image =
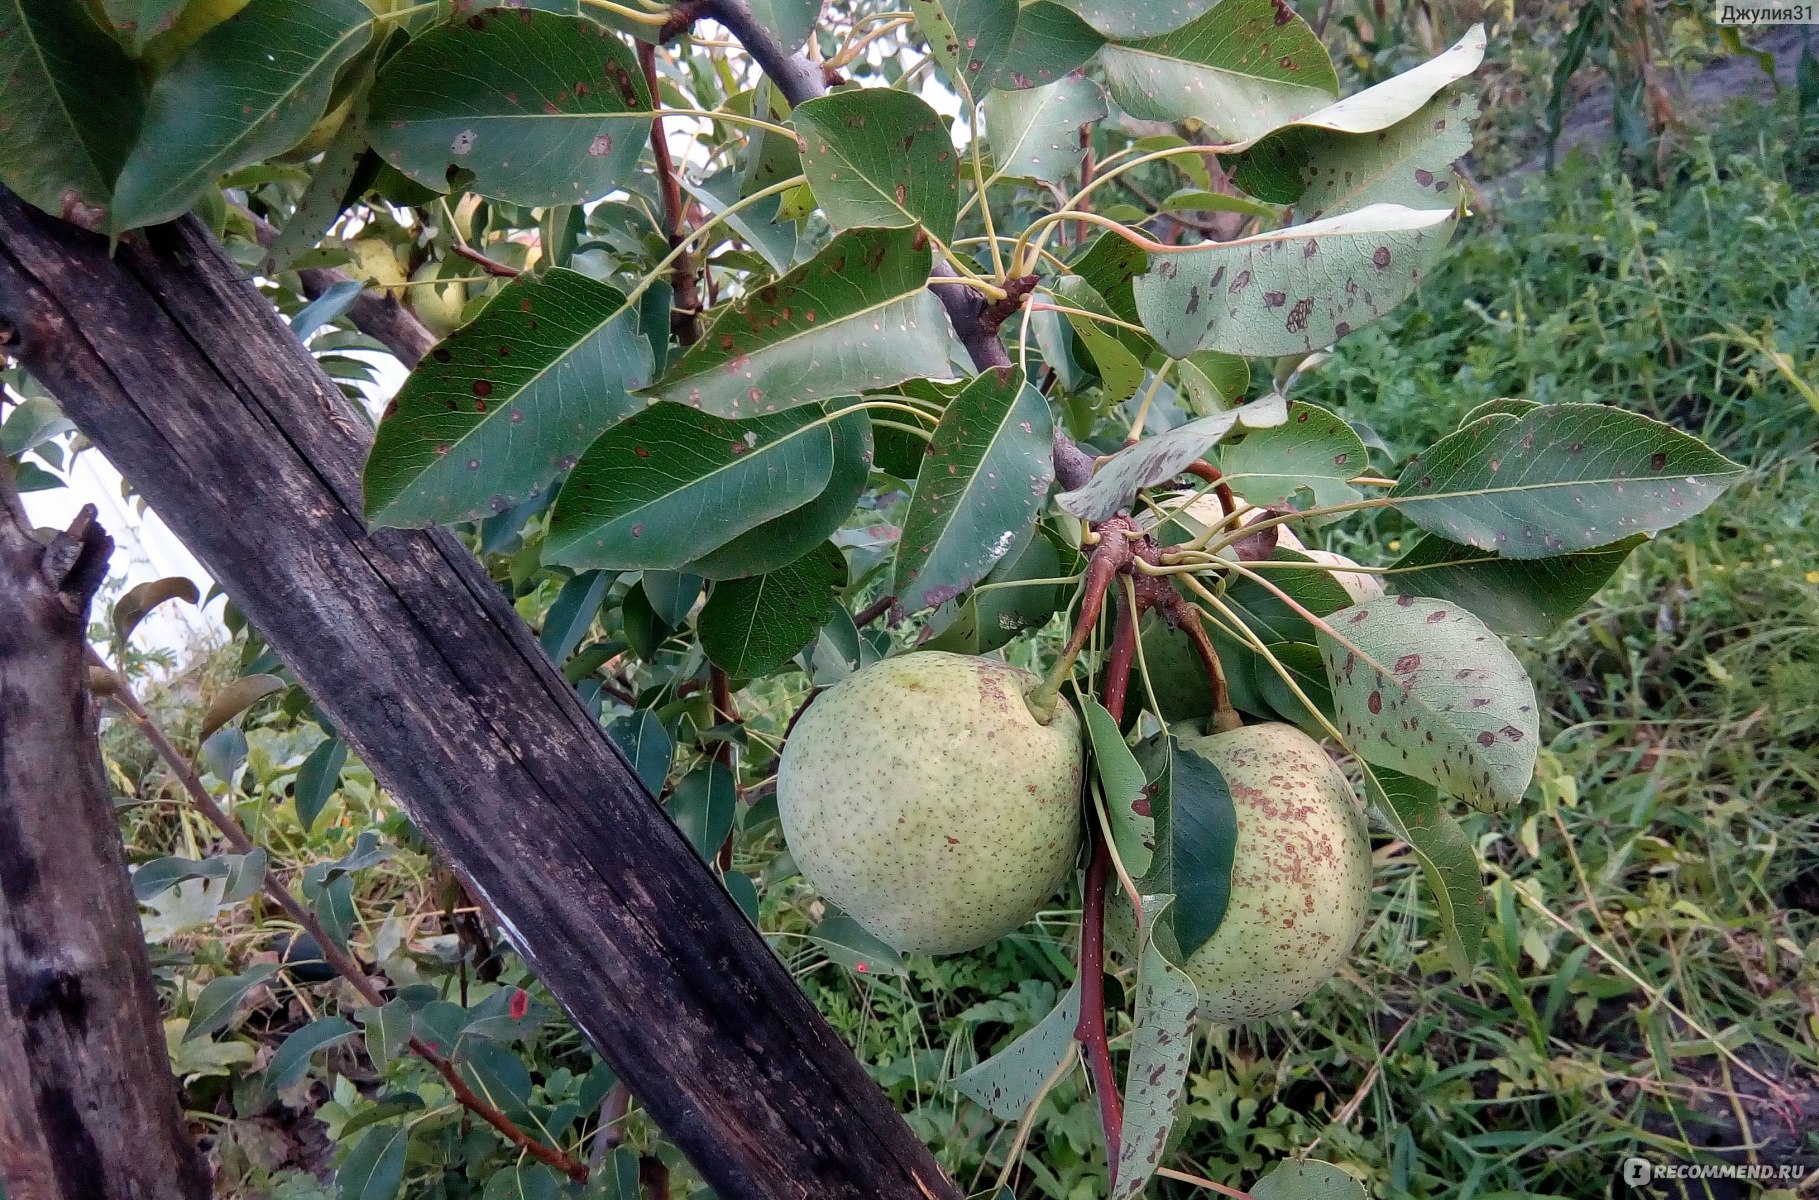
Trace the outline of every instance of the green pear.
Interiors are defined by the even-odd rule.
[[[1287,1012],[1317,990],[1345,961],[1368,919],[1372,858],[1364,815],[1349,782],[1317,742],[1290,724],[1268,723],[1181,741],[1181,747],[1217,765],[1227,781],[1238,822],[1230,898],[1222,925],[1187,961],[1184,968],[1199,989],[1200,1015],[1220,1023],[1237,1023]]]
[[[1084,750],[1079,720],[1064,703],[1045,726],[1033,715],[1025,697],[1040,681],[1030,672],[990,659],[940,652],[920,652],[883,660],[828,688],[804,713],[787,740],[778,769],[777,797],[782,827],[795,862],[815,888],[874,935],[899,950],[949,954],[980,946],[1025,924],[1064,881],[1075,859],[1082,834],[1081,793]]]

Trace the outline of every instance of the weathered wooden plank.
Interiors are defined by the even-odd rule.
[[[219,579],[392,793],[498,915],[512,941],[672,1139],[724,1197],[948,1197],[958,1193],[640,784],[474,558],[448,533],[364,529],[358,471],[370,433],[254,289],[192,220],[138,235],[109,258],[104,242],[0,194],[0,319],[12,324],[12,349]]]

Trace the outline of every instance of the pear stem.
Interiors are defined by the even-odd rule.
[[[1042,683],[1028,694],[1027,703],[1038,721],[1046,725],[1053,719],[1059,703],[1060,692],[1070,677],[1074,666],[1100,616],[1112,579],[1133,560],[1131,545],[1123,530],[1136,528],[1127,519],[1113,518],[1096,526],[1101,535],[1090,556],[1082,592],[1081,609],[1072,633],[1059,658]]]

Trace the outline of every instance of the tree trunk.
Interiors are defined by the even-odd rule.
[[[211,1189],[184,1122],[163,1039],[159,1009],[96,735],[97,716],[88,687],[84,650],[89,600],[103,578],[112,543],[85,509],[71,530],[46,547],[33,538],[7,477],[0,477],[0,1064],[0,1192],[11,1200],[201,1200]]]
[[[500,919],[505,933],[672,1139],[724,1198],[953,1197],[959,1194],[642,786],[470,552],[448,531],[365,530],[359,475],[370,433],[231,261],[190,219],[137,235],[110,258],[106,243],[0,194],[0,320],[12,323],[15,353],[217,577],[388,789]]]

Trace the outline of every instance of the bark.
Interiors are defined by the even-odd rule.
[[[87,510],[47,547],[34,538],[10,490],[10,478],[0,478],[0,760],[0,1193],[16,1200],[202,1200],[211,1189],[183,1118],[163,1039],[158,1002],[96,736],[97,711],[88,688],[85,635],[90,597],[103,578],[112,543]]]
[[[471,553],[448,531],[366,530],[358,478],[370,435],[287,329],[201,229],[189,219],[136,236],[109,257],[106,243],[0,194],[0,317],[17,327],[14,352],[218,578],[393,795],[500,920],[504,932],[665,1131],[723,1197],[955,1197],[959,1194],[638,781]]]

